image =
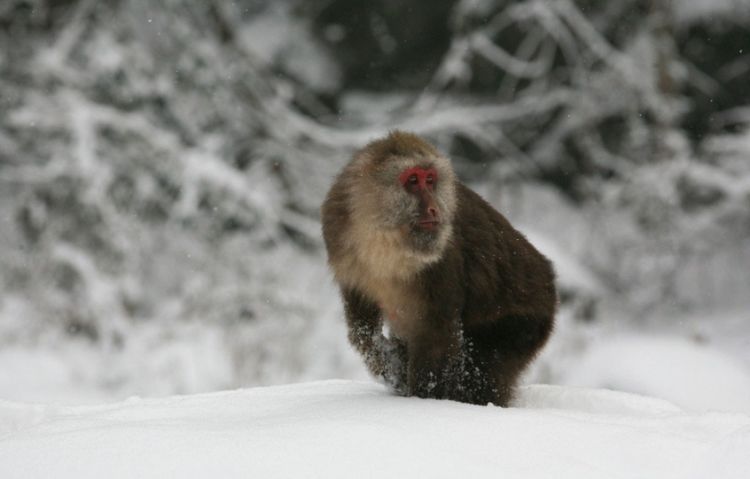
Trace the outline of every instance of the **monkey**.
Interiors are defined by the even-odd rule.
[[[474,404],[508,406],[520,375],[546,343],[552,331],[557,306],[554,267],[506,218],[457,178],[449,159],[417,134],[395,130],[359,149],[333,182],[321,208],[322,231],[329,264],[342,297],[349,341],[362,357],[370,373],[399,395],[451,400]]]

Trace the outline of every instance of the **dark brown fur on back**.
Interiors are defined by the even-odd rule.
[[[459,184],[459,205],[454,224],[455,239],[444,256],[444,261],[426,269],[421,277],[424,290],[432,290],[441,296],[436,299],[459,306],[466,358],[464,368],[478,368],[480,372],[464,383],[461,399],[480,404],[490,402],[500,405],[507,405],[519,376],[546,342],[552,330],[557,301],[552,265],[506,219],[469,188]]]
[[[414,135],[397,132],[364,148],[337,179],[322,208],[323,233],[331,264],[342,292],[350,340],[363,357],[370,371],[401,394],[450,399],[471,403],[507,405],[519,376],[547,340],[552,330],[556,304],[553,269],[549,261],[541,254],[499,213],[474,192],[451,177],[446,194],[456,197],[450,215],[450,237],[436,259],[404,266],[409,275],[382,277],[359,259],[381,245],[375,242],[362,252],[358,245],[382,234],[385,241],[391,238],[378,227],[352,215],[353,207],[360,199],[357,193],[362,186],[360,171],[354,169],[358,159],[364,158],[366,165],[396,156],[405,157],[436,158],[439,154],[433,147]],[[392,326],[389,337],[383,334],[383,321]],[[394,246],[393,255],[405,253]]]

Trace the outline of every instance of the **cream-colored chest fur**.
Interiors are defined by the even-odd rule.
[[[403,233],[398,230],[370,230],[357,233],[354,251],[358,260],[366,271],[361,272],[366,276],[370,276],[374,278],[407,280],[413,278],[426,264],[425,259],[410,252],[408,247],[404,244]]]
[[[400,338],[406,339],[416,334],[422,322],[423,311],[422,304],[418,301],[419,296],[413,289],[413,284],[398,279],[386,280],[379,278],[371,278],[365,286],[367,293],[375,299],[382,312],[383,319],[386,320],[392,332]]]
[[[372,299],[380,308],[392,331],[399,337],[406,338],[413,334],[422,316],[422,306],[418,299],[420,295],[415,291],[414,279],[419,271],[430,262],[426,257],[413,254],[402,243],[402,233],[397,230],[363,232],[354,230],[352,236],[353,240],[347,252],[333,267],[338,280],[343,284],[360,290]]]

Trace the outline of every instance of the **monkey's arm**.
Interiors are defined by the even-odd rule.
[[[463,375],[466,365],[466,358],[461,315],[463,310],[464,292],[454,284],[461,276],[460,262],[453,251],[447,251],[442,264],[424,272],[422,279],[423,296],[426,300],[424,315],[419,322],[420,326],[407,341],[409,357],[408,372],[408,390],[410,395],[442,399],[464,401]]]
[[[458,320],[433,316],[429,321],[434,328],[408,340],[408,394],[426,398],[448,399],[460,401],[464,401],[462,374],[465,368],[465,355],[463,350],[464,346]]]
[[[403,342],[395,338],[386,338],[382,333],[382,321],[380,308],[373,302],[357,291],[352,289],[343,289],[342,293],[346,318],[348,327],[348,337],[350,342],[363,358],[371,374],[382,379],[397,392],[402,394],[406,392],[406,366],[407,358],[406,347]]]

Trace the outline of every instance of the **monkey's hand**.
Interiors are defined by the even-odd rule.
[[[460,339],[460,335],[453,334],[436,336],[435,334],[429,334],[413,340],[408,343],[408,354],[409,358],[407,375],[408,381],[408,394],[424,398],[463,400],[463,391],[462,379],[464,368],[464,356]]]
[[[372,351],[374,355],[372,363],[368,364],[368,368],[378,376],[398,394],[407,395],[407,349],[405,343],[399,339],[394,337],[386,337],[380,334],[376,341]]]
[[[349,330],[349,341],[362,356],[368,369],[373,376],[380,378],[398,394],[406,394],[406,372],[407,354],[404,342],[395,337],[384,337],[382,330],[382,313],[379,307],[359,292],[350,289],[343,291],[346,318]]]

